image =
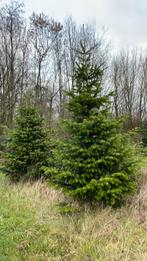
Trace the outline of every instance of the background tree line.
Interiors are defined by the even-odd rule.
[[[74,75],[77,58],[77,54],[76,50],[79,49],[81,39],[88,49],[95,46],[92,50],[92,57],[94,62],[103,69],[103,76],[101,81],[103,92],[114,91],[112,107],[112,111],[115,117],[127,115],[126,128],[131,129],[137,126],[140,126],[145,118],[147,109],[147,59],[144,51],[132,50],[124,50],[112,56],[110,44],[107,40],[107,35],[104,31],[98,32],[96,24],[77,25],[75,21],[70,17],[66,17],[63,23],[43,14],[39,14],[33,13],[29,19],[24,19],[24,6],[22,2],[13,1],[9,4],[3,6],[0,10],[0,126],[6,126],[13,129],[14,117],[16,108],[22,101],[23,95],[31,91],[34,95],[34,101],[41,110],[46,122],[46,126],[50,127],[54,127],[58,118],[64,118],[68,117],[65,104],[68,98],[65,92],[72,89],[74,85]]]

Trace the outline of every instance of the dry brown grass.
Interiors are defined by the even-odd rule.
[[[81,208],[78,203],[74,202],[63,195],[62,191],[57,191],[39,181],[35,183],[24,183],[12,184],[6,177],[1,177],[0,188],[1,207],[0,208],[0,260],[13,261],[57,261],[61,260],[66,261],[70,260],[75,261],[142,261],[147,261],[147,160],[143,167],[141,168],[140,173],[141,177],[140,181],[140,187],[138,193],[129,201],[128,206],[115,210],[108,208],[102,208],[98,207],[94,209],[87,205]],[[74,211],[65,214],[62,210],[62,204],[67,202]]]

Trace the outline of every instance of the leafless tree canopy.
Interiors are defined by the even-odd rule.
[[[126,115],[128,116],[128,128],[132,128],[141,124],[146,115],[147,105],[147,60],[146,55],[136,50],[128,51],[122,51],[113,58],[110,54],[109,44],[105,39],[105,32],[101,30],[99,33],[95,24],[77,25],[75,21],[70,17],[66,17],[63,23],[43,14],[39,14],[33,13],[28,22],[24,18],[24,8],[23,3],[12,1],[11,4],[3,6],[0,10],[0,125],[5,125],[12,128],[13,126],[15,112],[17,107],[22,101],[24,94],[31,91],[34,96],[34,102],[40,107],[42,112],[45,117],[47,126],[52,126],[58,117],[62,118],[67,116],[66,106],[65,106],[67,98],[66,91],[74,87],[74,73],[77,57],[77,52],[81,40],[88,48],[92,48],[93,56],[93,61],[103,68],[104,73],[102,83],[104,92],[114,91],[112,112],[115,117]]]

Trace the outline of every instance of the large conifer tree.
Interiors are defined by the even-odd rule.
[[[127,141],[120,133],[120,122],[112,117],[109,111],[110,103],[110,94],[106,95],[102,94],[101,82],[103,73],[102,68],[93,63],[91,54],[91,50],[86,50],[82,43],[78,55],[78,60],[75,73],[75,87],[68,93],[69,97],[68,107],[70,114],[70,120],[66,121],[66,139],[60,146],[60,151],[57,154],[62,163],[58,165],[60,169],[50,168],[45,169],[46,174],[50,174],[53,182],[64,188],[73,196],[79,199],[84,199],[92,201],[100,201],[110,205],[115,205],[121,202],[125,194],[130,193],[134,190],[135,186],[133,170],[133,163],[131,151]]]

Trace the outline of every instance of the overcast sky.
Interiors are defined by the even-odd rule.
[[[140,47],[147,48],[147,0],[24,0],[26,10],[29,16],[33,11],[38,12],[44,12],[45,14],[58,19],[61,22],[66,15],[71,15],[76,21],[84,23],[85,22],[94,21],[94,19],[99,27],[105,26],[108,30],[110,37],[112,40],[114,48],[131,47]],[[7,2],[7,0],[1,0],[1,2]]]

